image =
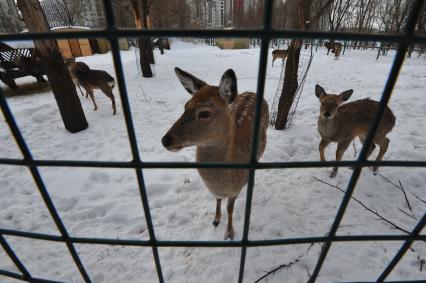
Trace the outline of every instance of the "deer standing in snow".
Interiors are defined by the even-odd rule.
[[[272,68],[273,66],[274,61],[278,58],[282,58],[283,63],[284,61],[288,55],[288,50],[284,50],[276,49],[272,51],[273,60],[272,61]]]
[[[193,96],[185,105],[185,111],[162,139],[163,146],[171,151],[177,151],[185,147],[196,146],[196,162],[231,162],[244,163],[250,161],[252,132],[256,101],[256,93],[246,92],[239,95],[237,91],[237,81],[234,71],[230,69],[224,73],[218,86],[211,86],[190,74],[176,67],[175,72],[182,85]],[[224,238],[233,240],[234,234],[232,219],[235,201],[239,193],[248,180],[249,170],[239,169],[208,169],[200,168],[198,171],[204,183],[212,194],[216,197],[216,210],[213,225],[217,226],[220,222],[221,216],[221,205],[222,199],[228,198],[227,210],[228,216],[228,224]],[[261,119],[257,157],[261,158],[266,146],[266,130],[268,126],[268,104],[263,99],[261,110]]]
[[[345,91],[338,95],[331,94],[327,94],[321,86],[316,85],[315,92],[321,103],[318,121],[318,130],[322,138],[319,147],[320,157],[321,161],[325,161],[324,151],[330,142],[337,142],[336,160],[340,161],[347,148],[355,137],[358,137],[363,144],[368,133],[370,125],[374,118],[379,105],[377,101],[366,99],[358,100],[342,105],[341,104],[349,99],[353,92],[353,89]],[[386,107],[371,146],[367,154],[367,160],[377,145],[381,148],[376,160],[380,161],[387,150],[390,141],[386,136],[394,127],[396,118],[389,107]],[[330,177],[335,177],[339,168],[334,166]],[[376,175],[378,168],[374,166],[373,171]]]
[[[111,99],[112,103],[113,115],[117,114],[116,113],[116,108],[115,99],[112,90],[115,86],[115,82],[114,78],[105,71],[101,70],[83,69],[80,67],[73,69],[73,75],[78,84],[82,86],[86,91],[86,98],[88,94],[93,101],[94,107],[94,112],[98,109],[94,98],[93,89],[100,89],[105,95]]]

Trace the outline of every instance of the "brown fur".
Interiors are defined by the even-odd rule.
[[[335,53],[335,49],[338,47],[342,48],[341,47],[341,43],[337,42],[324,42],[324,45],[327,49],[327,56],[329,53],[331,49],[332,53]]]
[[[94,107],[94,112],[98,109],[94,98],[93,89],[100,89],[105,95],[111,99],[112,103],[113,115],[117,114],[116,113],[116,108],[115,99],[112,90],[115,85],[115,79],[106,72],[102,70],[94,70],[90,69],[88,70],[84,70],[80,68],[74,69],[74,74],[75,78],[78,82],[78,84],[82,86],[86,91],[86,98],[88,94],[93,101]]]
[[[324,153],[325,149],[330,142],[337,142],[336,160],[340,160],[348,146],[354,138],[359,137],[363,144],[368,132],[370,124],[373,120],[379,105],[379,102],[368,99],[357,100],[353,102],[341,105],[345,101],[352,95],[352,90],[346,91],[338,95],[328,94],[317,84],[315,92],[321,103],[320,111],[320,115],[318,119],[318,130],[322,138],[319,147],[321,161],[325,161]],[[368,158],[374,149],[376,144],[381,148],[376,160],[381,160],[388,148],[389,140],[386,136],[394,127],[396,118],[389,107],[386,107],[373,141],[374,143],[369,150],[367,157]],[[339,167],[334,167],[330,177],[334,177],[337,173]],[[377,167],[372,168],[376,174]]]
[[[85,71],[90,70],[90,67],[86,64],[83,62],[73,62],[68,65],[69,72],[72,79],[75,84],[79,89],[82,95],[83,96],[84,96],[79,83],[76,76],[76,72],[80,70]],[[86,93],[86,98],[88,98],[88,93]]]
[[[342,46],[340,45],[336,45],[334,50],[334,54],[335,54],[334,60],[339,60],[339,59],[341,52]]]
[[[278,58],[282,58],[283,63],[284,61],[288,55],[288,50],[284,50],[276,49],[277,50],[273,50],[272,53],[273,58],[272,63],[272,68],[273,66],[274,61]]]
[[[196,162],[229,162],[244,163],[250,161],[252,130],[255,109],[256,93],[246,92],[237,96],[229,105],[220,94],[220,87],[205,85],[194,93],[192,98],[185,104],[185,111],[163,138],[163,145],[170,150],[179,150],[184,147],[196,145]],[[216,227],[219,223],[221,215],[221,200],[228,197],[228,224],[225,239],[233,239],[234,233],[232,222],[232,216],[234,203],[239,193],[248,180],[248,170],[226,169],[200,169],[198,171],[209,191],[217,198],[215,217],[213,223]],[[261,123],[259,135],[259,145],[257,153],[259,159],[262,155],[266,146],[266,132],[269,116],[267,102],[262,100]],[[200,113],[208,111],[212,115],[206,121],[200,118]],[[172,142],[164,142],[165,139],[172,139]]]

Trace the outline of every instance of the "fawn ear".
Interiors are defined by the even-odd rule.
[[[175,71],[176,75],[184,87],[190,94],[194,94],[195,93],[203,87],[207,85],[207,83],[199,79],[187,72],[177,67],[175,67]]]
[[[339,97],[342,101],[347,101],[351,96],[353,94],[353,90],[351,89],[346,91],[345,91],[340,94]]]
[[[315,87],[315,94],[318,98],[322,98],[321,97],[326,95],[325,91],[321,86],[317,84]]]
[[[238,94],[237,89],[237,81],[236,76],[233,70],[232,69],[228,69],[222,76],[221,81],[220,79],[219,90],[220,96],[229,104],[233,102]]]

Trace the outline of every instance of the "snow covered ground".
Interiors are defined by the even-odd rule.
[[[180,115],[189,96],[175,77],[173,68],[177,66],[212,84],[217,84],[225,69],[233,68],[237,75],[239,91],[256,91],[259,49],[239,50],[223,50],[213,47],[175,41],[171,50],[162,56],[156,52],[155,78],[148,79],[138,78],[134,51],[122,52],[126,82],[141,158],[147,161],[195,161],[194,148],[188,148],[176,153],[165,151],[160,142],[161,138]],[[134,170],[117,169],[67,168],[43,168],[39,171],[70,234],[74,236],[131,239],[149,239]],[[249,239],[270,239],[326,235],[344,194],[317,181],[314,177],[346,189],[352,170],[341,168],[335,180],[328,177],[330,169],[257,170]],[[112,117],[110,100],[99,91],[94,91],[99,109],[94,113],[91,101],[79,96],[90,126],[86,131],[74,135],[65,131],[51,92],[8,98],[8,102],[35,159],[57,159],[127,161],[132,158],[119,97],[116,89],[117,115]],[[326,55],[326,49],[321,47],[315,55],[298,108],[295,125],[285,132],[268,128],[268,144],[262,161],[302,161],[319,159],[318,146],[320,140],[316,126],[320,106],[314,94],[314,84],[320,84],[331,94],[354,88],[353,100],[366,97],[379,99],[392,63],[394,53],[375,61],[376,51],[348,51],[337,61]],[[225,220],[215,229],[211,224],[214,215],[215,201],[205,187],[196,171],[191,169],[177,170],[151,169],[144,172],[156,236],[163,240],[223,240]],[[426,160],[426,100],[424,96],[426,83],[426,57],[406,59],[389,105],[397,117],[396,126],[389,136],[391,142],[384,160]],[[426,211],[426,188],[426,168],[380,168],[381,174],[396,184],[400,181],[406,192],[413,211],[409,210],[402,191],[368,169],[363,170],[354,195],[367,206],[406,230],[411,230]],[[59,234],[35,186],[27,168],[0,165],[0,227],[42,233]],[[241,248],[160,248],[159,253],[166,282],[237,282]],[[94,282],[157,282],[151,248],[93,245],[75,245],[82,260]],[[375,280],[394,255],[403,242],[349,242],[333,244],[317,282],[335,282],[364,280]],[[274,267],[300,259],[294,265],[269,277],[267,282],[306,282],[318,258],[321,245],[315,244],[310,249],[308,245],[277,246],[248,249],[245,277],[245,282],[252,282]],[[69,282],[83,282],[64,244],[11,237],[5,237],[34,276]],[[352,200],[338,231],[340,235],[402,234],[395,229]],[[420,270],[420,261],[426,259],[426,245],[422,242],[415,245],[388,278],[393,280],[426,279],[426,269]],[[0,157],[22,158],[3,118],[0,113]],[[271,107],[282,66],[278,60],[271,68],[269,58],[265,97]],[[80,58],[91,67],[113,73],[111,54]],[[242,236],[246,193],[244,189],[236,203],[234,219],[237,240]],[[0,248],[0,269],[18,271]],[[326,153],[329,160],[334,158],[335,145],[330,145]],[[346,151],[344,159],[355,159],[353,146]],[[0,282],[16,282],[8,278],[0,276]],[[358,140],[355,144],[358,154],[361,147]],[[18,84],[32,79],[18,79]]]

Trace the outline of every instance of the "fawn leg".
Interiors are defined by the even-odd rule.
[[[385,138],[383,139],[378,142],[380,149],[380,151],[376,159],[378,161],[382,160],[383,157],[388,148],[388,146],[390,141],[387,137],[383,137]],[[373,169],[373,174],[376,175],[378,171],[378,167],[376,166],[374,166]]]
[[[80,86],[80,84],[77,84],[78,87],[82,96],[84,97],[84,94]]]
[[[336,161],[340,161],[344,153],[351,142],[353,140],[346,140],[348,141],[343,141],[339,143],[336,151]],[[334,167],[330,175],[331,178],[335,177],[337,175],[338,167],[336,167],[338,166]]]
[[[323,138],[320,143],[319,145],[320,159],[321,161],[325,161],[325,157],[324,154],[325,148],[329,145],[330,141]]]
[[[370,147],[367,154],[366,159],[368,159],[376,147],[376,146],[373,142]],[[361,144],[364,144],[366,136],[365,138],[365,136],[361,136],[359,137],[361,142],[363,143]]]
[[[234,205],[236,198],[237,197],[232,197],[234,198],[228,198],[227,208],[228,218],[227,230],[224,237],[225,240],[229,239],[232,240],[234,239],[234,231],[232,221],[233,215]]]
[[[90,95],[91,100],[92,99],[94,106],[94,111],[98,110],[97,109],[97,106],[94,98],[93,91],[94,90],[89,90],[91,91],[87,91],[86,94],[87,96],[87,94]]]
[[[212,223],[216,228],[219,225],[221,217],[221,204],[222,200],[221,199],[217,199],[216,202],[216,209],[214,221]]]
[[[116,115],[116,108],[115,99],[113,93],[108,89],[102,89],[102,90],[106,96],[107,96],[111,99],[112,103],[113,115]]]

